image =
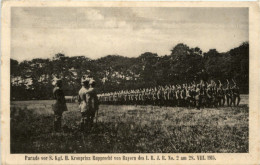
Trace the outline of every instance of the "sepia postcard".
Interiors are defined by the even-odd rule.
[[[259,80],[260,74],[259,41],[259,2],[132,2],[128,1],[114,2],[88,1],[20,1],[7,0],[2,2],[1,11],[1,119],[1,161],[2,165],[53,164],[230,164],[234,165],[241,164],[255,165],[260,164],[260,110]]]

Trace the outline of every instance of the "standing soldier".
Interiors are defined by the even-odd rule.
[[[218,98],[218,91],[216,83],[214,83],[213,90],[213,105],[216,109],[218,106],[219,101]]]
[[[144,104],[147,105],[148,105],[149,101],[149,91],[147,87],[144,91]]]
[[[201,92],[202,88],[200,84],[197,84],[197,86],[193,88],[195,88],[194,96],[195,94],[195,105],[198,110],[200,110],[201,107],[202,97],[201,93],[202,94]]]
[[[187,106],[186,101],[186,88],[185,90],[186,85],[184,83],[183,86],[181,88],[181,107]]]
[[[223,86],[220,80],[219,81],[219,85],[217,89],[218,98],[218,102],[219,106],[224,106],[225,102],[225,95],[224,91]]]
[[[160,85],[157,92],[157,105],[161,107],[162,106],[162,102],[163,98],[162,100],[163,95],[162,92],[163,94],[162,88]]]
[[[239,88],[234,80],[232,78],[232,80],[234,84],[233,88],[232,86],[233,100],[234,106],[238,106],[240,102],[240,95]]]
[[[131,105],[134,104],[134,91],[132,89],[130,92],[130,96],[129,94],[130,98],[130,103]]]
[[[152,101],[153,99],[152,103],[154,107],[155,106],[157,102],[157,98],[156,100],[157,94],[157,89],[155,86],[153,90],[152,88]]]
[[[127,99],[128,95],[126,90],[124,91],[123,92],[123,104],[126,105],[127,103]]]
[[[190,86],[186,86],[186,99],[185,97],[187,106],[188,107],[190,108],[192,105],[192,96],[191,87]]]
[[[84,131],[86,127],[87,123],[87,118],[88,104],[86,96],[87,90],[88,92],[89,83],[89,79],[88,79],[84,77],[83,78],[81,82],[82,86],[82,87],[79,92],[78,103],[79,101],[79,107],[82,117],[81,121],[80,126],[81,131]]]
[[[95,82],[94,80],[90,80],[89,84],[90,86],[86,94],[87,104],[88,102],[87,118],[87,122],[90,127],[90,129],[93,125],[95,114],[97,113],[98,116],[98,112],[99,104],[97,94],[95,87]]]
[[[139,90],[137,88],[134,92],[134,102],[135,106],[137,106],[139,99],[138,101],[139,97]]]
[[[168,106],[168,86],[164,86],[166,87],[162,87],[162,91],[163,97],[162,96],[163,100],[163,104],[164,106]]]
[[[113,104],[113,93],[111,91],[109,94],[109,104]]]
[[[206,89],[207,91],[207,84],[208,86],[207,82],[206,85],[202,80],[200,84],[196,84],[199,85],[200,90],[199,94],[200,94],[199,100],[200,104],[200,108],[201,107],[205,108],[207,103],[207,94]]]
[[[231,87],[229,82],[227,79],[227,86],[225,90],[226,98],[227,102],[227,106],[232,106],[233,100]]]
[[[175,94],[176,96],[177,106],[180,107],[181,99],[181,87],[178,85],[176,85],[177,88]]]
[[[61,123],[62,113],[65,111],[67,111],[66,101],[65,98],[62,88],[62,82],[59,78],[57,81],[56,79],[55,88],[53,90],[53,94],[54,98],[56,101],[52,108],[53,108],[54,114],[54,130],[55,132],[59,132],[61,129]]]
[[[171,93],[172,97],[172,104],[170,105],[175,106],[177,106],[177,99],[176,94],[177,88],[176,90],[177,85],[176,88],[173,84],[172,87],[172,95]]]
[[[115,91],[114,94],[114,99],[115,97],[114,102],[115,105],[119,104],[119,91]]]

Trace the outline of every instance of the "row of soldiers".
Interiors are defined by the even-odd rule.
[[[240,102],[240,97],[239,88],[234,80],[232,85],[227,79],[227,81],[224,86],[219,80],[217,84],[212,79],[210,83],[202,81],[201,80],[199,84],[194,82],[189,84],[160,86],[152,88],[147,88],[132,90],[124,90],[107,93],[103,93],[98,95],[100,103],[105,104],[116,104],[149,105],[168,106],[191,107],[196,107],[199,109],[202,107],[213,107],[224,106],[226,102],[227,106],[238,106]]]

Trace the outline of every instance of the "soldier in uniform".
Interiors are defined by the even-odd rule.
[[[218,98],[218,91],[217,86],[214,82],[213,88],[212,86],[213,94],[213,98],[212,102],[213,106],[217,108],[218,106],[219,101]]]
[[[94,80],[90,80],[89,84],[90,86],[86,93],[87,105],[88,106],[87,111],[87,120],[88,126],[92,127],[94,120],[95,115],[98,110],[99,106],[99,104],[97,94],[95,87],[95,82]]]
[[[82,87],[79,92],[78,102],[79,104],[79,108],[82,116],[80,126],[80,128],[83,132],[86,129],[87,125],[87,118],[88,104],[86,94],[88,90],[89,86],[89,79],[84,77],[83,77],[81,82],[82,86]]]
[[[198,110],[200,110],[201,106],[202,98],[202,92],[201,94],[202,89],[201,85],[197,84],[197,86],[195,88],[195,93],[194,91],[195,99],[195,105]]]
[[[181,88],[181,107],[183,107],[187,105],[186,102],[185,97],[186,99],[186,93],[185,84],[183,84],[183,86]]]
[[[233,79],[234,86],[232,87],[233,99],[234,106],[238,106],[240,102],[240,95],[239,88],[234,80]]]
[[[196,106],[196,102],[195,98],[196,94],[196,84],[192,84],[191,87],[191,104],[195,107]]]
[[[200,102],[199,100],[200,104],[200,108],[201,107],[205,108],[207,104],[207,91],[206,93],[207,88],[206,84],[203,82],[200,83],[202,84],[198,84],[200,87]]]
[[[56,100],[55,104],[53,104],[54,118],[54,130],[55,132],[59,132],[61,129],[61,123],[62,113],[65,111],[67,111],[66,101],[65,98],[62,88],[62,80],[58,79],[57,81],[56,79],[55,88],[53,90],[53,95],[55,100]]]
[[[206,98],[207,102],[207,107],[210,107],[212,105],[213,97],[213,93],[211,84],[210,83],[207,87],[206,93],[207,95],[206,94],[207,98],[206,96],[207,100]]]
[[[171,94],[171,98],[172,98],[171,102],[171,106],[177,106],[177,102],[176,91],[176,87],[173,85],[172,84],[171,91],[172,89]]]
[[[113,93],[111,91],[109,94],[109,104],[113,104]]]
[[[134,103],[134,91],[132,89],[130,92],[130,96],[129,94],[130,98],[129,96],[130,100],[130,104],[133,105]]]
[[[225,94],[222,83],[221,83],[219,79],[219,85],[217,89],[218,101],[219,106],[224,106],[225,102]]]
[[[136,106],[140,104],[140,91],[141,90],[137,89],[135,91],[135,97],[136,101],[135,99],[135,104]]]
[[[157,102],[157,98],[156,100],[157,94],[157,88],[155,87],[152,91],[152,102],[153,106],[155,106]]]
[[[190,108],[192,105],[192,96],[191,87],[190,86],[186,86],[186,90],[185,88],[186,94],[186,98],[185,98],[187,106]]]
[[[227,86],[225,90],[225,92],[227,103],[228,106],[232,106],[233,100],[231,87],[229,82],[227,79]]]
[[[159,86],[157,93],[157,105],[161,107],[162,105],[163,97],[162,99],[163,95],[163,90],[161,86]]]
[[[144,91],[144,104],[147,105],[149,104],[149,90],[147,87]]]

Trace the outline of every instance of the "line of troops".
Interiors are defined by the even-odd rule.
[[[224,86],[219,80],[217,84],[212,79],[210,83],[202,81],[201,80],[199,84],[194,82],[189,84],[160,86],[152,88],[147,88],[132,90],[123,90],[114,92],[106,93],[99,94],[98,97],[101,104],[107,104],[146,105],[168,106],[191,107],[197,107],[198,110],[202,107],[213,107],[224,106],[226,102],[227,106],[238,106],[240,102],[240,95],[239,88],[234,80],[232,84],[227,80]]]

